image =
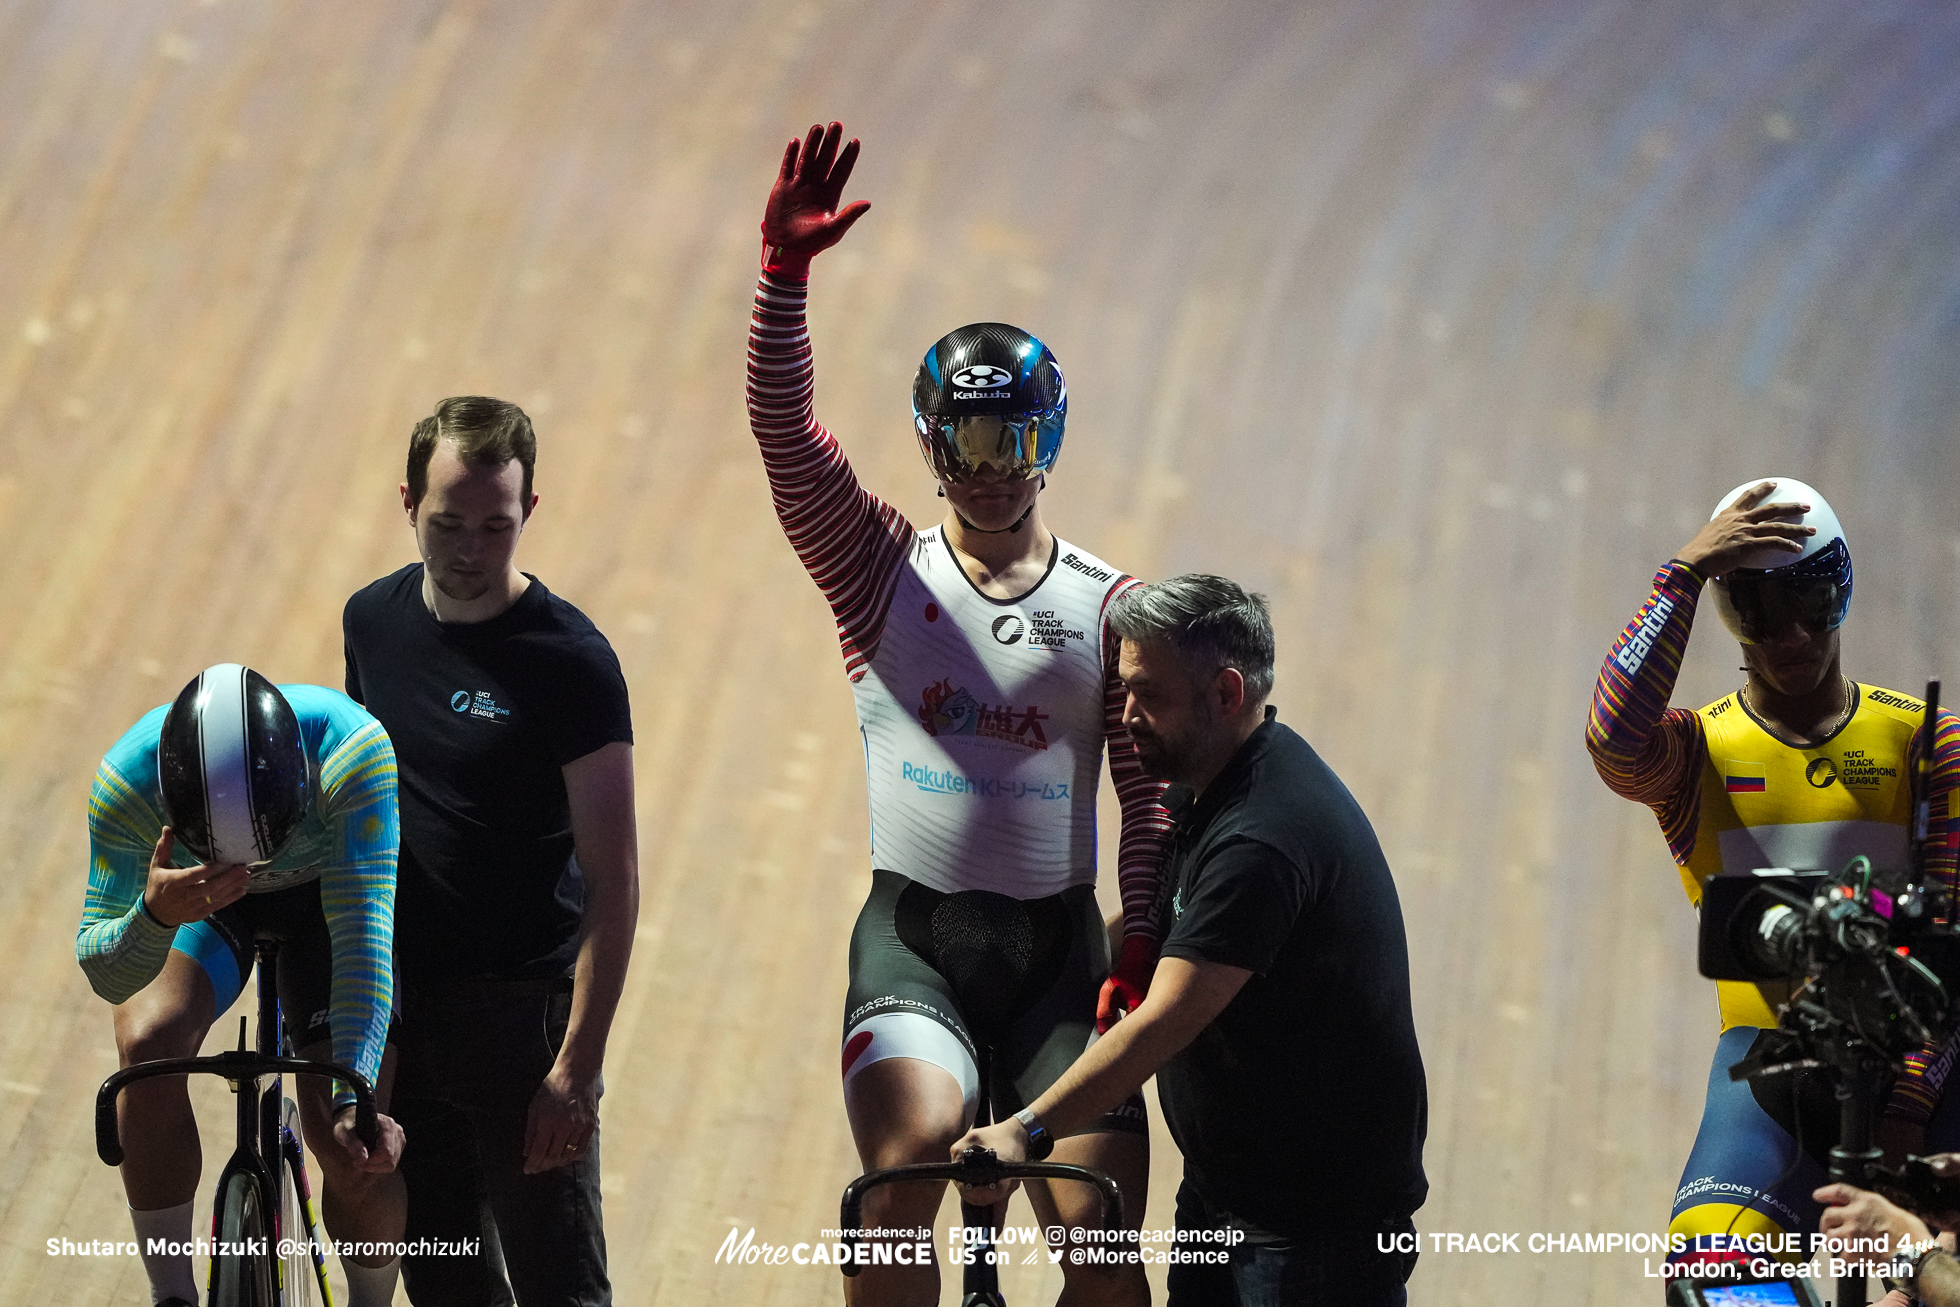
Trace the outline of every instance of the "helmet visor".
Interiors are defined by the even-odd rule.
[[[1007,480],[1029,479],[1041,470],[1040,441],[1042,414],[978,415],[959,417],[919,414],[917,420],[919,438],[926,457],[938,479],[957,484],[979,474],[983,468],[991,467]]]
[[[1852,591],[1852,572],[1849,552],[1841,537],[1817,553],[1797,563],[1769,570],[1735,570],[1715,580],[1712,586],[1719,615],[1732,634],[1744,645],[1772,640],[1795,624],[1819,635],[1840,625],[1846,616]]]
[[[1732,574],[1718,580],[1716,591],[1717,601],[1726,624],[1742,643],[1751,644],[1769,641],[1795,624],[1819,636],[1840,624],[1845,606],[1840,598],[1847,598],[1834,578],[1788,579],[1773,576]]]

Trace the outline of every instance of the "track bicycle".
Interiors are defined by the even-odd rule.
[[[1123,1202],[1117,1183],[1105,1173],[1077,1165],[1048,1162],[1003,1163],[992,1150],[971,1146],[955,1161],[896,1166],[867,1172],[848,1184],[842,1198],[839,1227],[847,1240],[862,1227],[862,1202],[869,1190],[891,1183],[938,1181],[985,1187],[1007,1179],[1065,1179],[1091,1184],[1102,1194],[1103,1227],[1114,1232],[1123,1226]],[[1003,1208],[977,1206],[961,1200],[962,1223],[966,1231],[985,1230],[983,1244],[963,1243],[964,1259],[961,1307],[1007,1307],[998,1286],[997,1265],[1001,1265],[993,1214]],[[975,1126],[993,1123],[989,1098],[987,1055],[983,1049],[980,1064],[980,1086]],[[854,1277],[861,1268],[865,1240],[857,1239],[852,1256],[841,1268],[845,1276]]]
[[[96,1151],[105,1165],[120,1166],[123,1156],[116,1110],[119,1092],[131,1083],[160,1076],[205,1072],[226,1078],[237,1100],[236,1146],[218,1181],[213,1210],[211,1259],[206,1301],[209,1307],[300,1307],[304,1304],[334,1305],[300,1138],[297,1105],[283,1090],[284,1074],[328,1076],[349,1084],[356,1096],[355,1133],[371,1149],[379,1140],[373,1086],[351,1067],[294,1058],[282,1037],[276,983],[277,941],[261,937],[256,941],[258,996],[256,1049],[247,1048],[248,1017],[240,1016],[239,1047],[216,1055],[145,1062],[118,1071],[105,1080],[96,1097]]]

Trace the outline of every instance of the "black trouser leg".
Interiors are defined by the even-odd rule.
[[[476,1252],[404,1257],[402,1270],[404,1286],[414,1307],[511,1307],[513,1300],[497,1262],[484,1250],[486,1209],[476,1138],[466,1114],[451,1103],[397,1094],[393,1112],[409,1142],[400,1162],[409,1198],[405,1239],[412,1244],[426,1240],[456,1249],[474,1248]]]

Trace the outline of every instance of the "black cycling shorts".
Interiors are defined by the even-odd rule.
[[[943,894],[891,871],[873,870],[873,887],[853,931],[844,1031],[844,1078],[886,1057],[915,1057],[943,1067],[961,1084],[971,1112],[976,1096],[981,1049],[986,1049],[992,1118],[1000,1120],[1024,1108],[1052,1085],[1093,1040],[1099,991],[1110,970],[1107,936],[1091,886],[1082,885],[1042,899],[1020,900],[982,890]],[[1146,1116],[1140,1092],[1073,1133],[1146,1132]]]

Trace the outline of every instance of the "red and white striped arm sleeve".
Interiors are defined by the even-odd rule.
[[[1165,901],[1164,880],[1172,823],[1161,799],[1168,784],[1145,775],[1123,720],[1127,691],[1117,671],[1120,641],[1104,622],[1102,635],[1105,658],[1105,737],[1112,783],[1122,811],[1118,859],[1118,882],[1123,910],[1125,938],[1136,935],[1159,944],[1165,932],[1161,916]],[[1127,576],[1116,583],[1105,598],[1104,607],[1119,594],[1141,583]]]
[[[818,423],[813,410],[814,370],[806,319],[807,280],[794,269],[765,269],[758,283],[749,334],[747,401],[752,429],[760,447],[776,513],[794,549],[834,611],[847,670],[854,678],[875,654],[897,570],[915,535],[912,525],[894,508],[861,487],[835,437]]]
[[[1707,749],[1700,719],[1695,712],[1668,707],[1688,640],[1703,581],[1699,572],[1687,563],[1672,560],[1656,574],[1652,592],[1609,651],[1598,680],[1587,727],[1587,746],[1598,774],[1615,793],[1653,807],[1677,863],[1685,863],[1693,848],[1698,818],[1698,775]]]

